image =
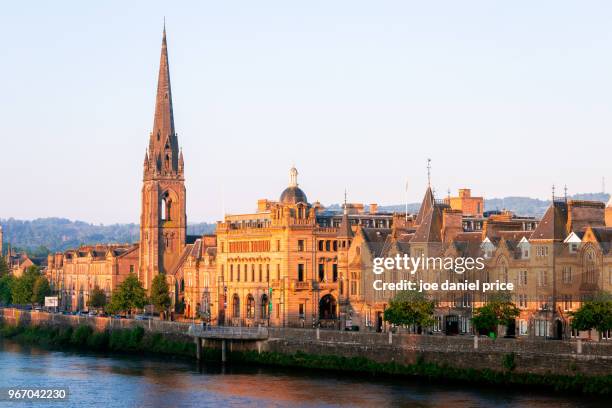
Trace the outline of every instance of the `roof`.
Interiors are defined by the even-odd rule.
[[[567,237],[566,228],[568,212],[567,202],[555,201],[549,207],[538,225],[531,235],[531,240],[558,240],[562,241]]]
[[[299,187],[295,186],[288,186],[282,193],[279,201],[283,204],[291,204],[304,203],[308,203],[306,195]]]
[[[352,230],[348,215],[345,210],[340,225],[338,229],[337,236],[339,238],[351,238],[355,235],[354,234]]]
[[[422,243],[435,242],[441,242],[442,216],[442,211],[440,207],[434,205],[423,217],[421,222],[418,226],[413,238],[412,237],[411,242],[418,242]]]
[[[422,223],[423,219],[429,211],[434,205],[434,198],[433,193],[430,186],[428,186],[424,197],[415,221],[416,224],[419,225]]]

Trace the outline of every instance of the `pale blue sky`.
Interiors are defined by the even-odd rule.
[[[551,184],[568,185],[569,193],[601,191],[601,176],[607,176],[612,190],[612,6],[609,2],[579,1],[259,1],[151,2],[12,2],[2,5],[2,57],[0,67],[0,139],[2,187],[0,218],[64,217],[94,222],[138,222],[143,158],[152,124],[163,15],[166,15],[176,127],[185,154],[189,221],[214,221],[226,212],[254,211],[257,198],[276,198],[287,184],[289,168],[294,162],[300,172],[299,182],[311,201],[340,202],[346,186],[351,202],[403,203],[405,179],[409,178],[409,201],[419,201],[426,185],[425,158],[433,158],[433,184],[441,194],[464,186],[488,198],[515,195],[549,197]]]

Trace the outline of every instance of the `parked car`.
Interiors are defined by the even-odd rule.
[[[135,320],[151,320],[151,316],[147,315],[136,315],[135,318]]]

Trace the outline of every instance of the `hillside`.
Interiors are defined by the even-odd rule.
[[[44,253],[47,249],[51,251],[60,251],[77,247],[82,244],[111,243],[131,243],[139,240],[139,224],[96,225],[80,221],[73,221],[62,218],[44,218],[27,221],[10,218],[0,220],[4,233],[4,242],[10,242],[14,247],[38,254]],[[216,225],[207,223],[188,224],[188,234],[198,235],[213,232]]]

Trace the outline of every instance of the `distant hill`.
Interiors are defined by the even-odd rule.
[[[83,244],[112,243],[132,243],[139,240],[139,224],[131,224],[96,225],[80,221],[73,221],[62,218],[44,218],[27,221],[10,218],[0,220],[4,233],[4,242],[9,242],[14,247],[38,255],[42,255],[49,251],[55,252],[77,247]],[[200,235],[214,231],[216,225],[207,223],[188,224],[187,232],[191,235]]]
[[[84,244],[111,243],[131,243],[139,240],[139,224],[96,225],[80,221],[73,221],[61,218],[44,218],[27,221],[10,218],[0,220],[4,230],[4,241],[9,242],[15,247],[39,256],[44,255],[49,251],[61,251]],[[526,197],[504,197],[485,200],[485,210],[495,210],[508,209],[519,215],[541,217],[550,204],[550,200],[543,200]],[[214,232],[216,224],[206,223],[188,224],[188,235],[200,235]],[[592,200],[606,202],[610,199],[610,194],[598,193],[573,194],[569,199]],[[405,204],[379,206],[379,211],[398,212],[405,212]],[[421,203],[409,203],[408,208],[409,212],[417,212]],[[332,204],[326,208],[333,210],[341,210],[340,204]]]
[[[538,217],[542,216],[551,202],[550,200],[543,200],[526,197],[507,197],[501,198],[485,199],[485,211],[506,209],[512,211],[517,215]],[[610,195],[606,193],[585,193],[568,196],[568,199],[584,200],[601,201],[605,203],[609,200]],[[393,205],[379,206],[379,211],[398,212],[405,212],[405,204]],[[408,203],[408,212],[417,212],[421,203]],[[336,204],[328,208],[341,208]]]

